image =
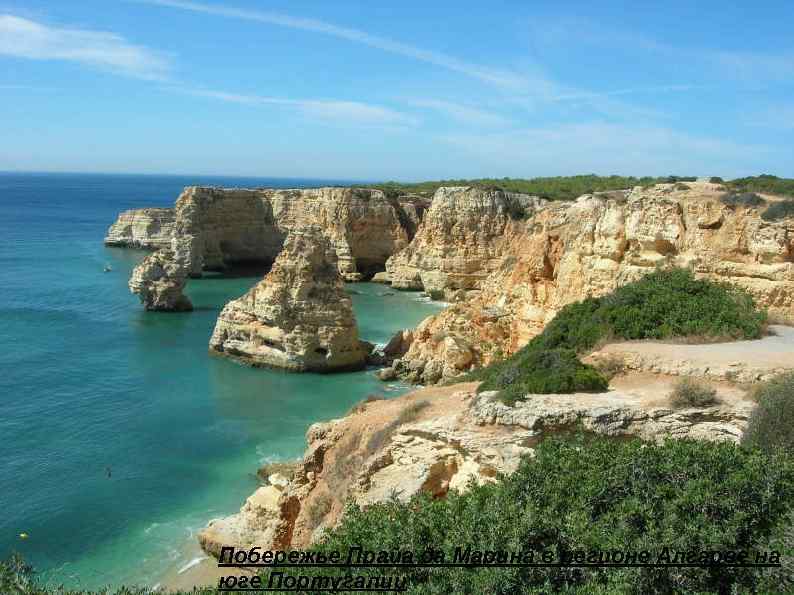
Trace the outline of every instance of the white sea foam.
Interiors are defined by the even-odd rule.
[[[203,561],[203,560],[208,559],[208,556],[201,556],[193,559],[178,570],[177,574],[182,574],[191,568],[197,565]]]

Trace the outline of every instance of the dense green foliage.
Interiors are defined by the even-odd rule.
[[[608,382],[596,369],[579,361],[576,352],[570,349],[536,349],[520,351],[507,365],[500,367],[492,379],[490,379],[483,390],[496,389],[500,390],[500,396],[505,403],[512,404],[521,399],[528,393],[544,394],[549,393],[569,393],[585,391],[605,391],[608,387]]]
[[[703,407],[707,407],[713,405],[717,402],[716,390],[713,388],[689,377],[685,377],[677,382],[670,397],[671,403],[674,408]]]
[[[780,178],[776,176],[765,174],[761,175],[735,179],[725,183],[729,189],[739,192],[757,192],[794,197],[794,179],[786,178]]]
[[[784,196],[792,199],[770,203],[766,210],[761,215],[764,220],[773,221],[788,217],[794,217],[794,179],[780,177],[765,174],[757,176],[735,179],[725,184],[728,189],[735,192],[726,196],[721,199],[726,204],[739,204],[745,206],[759,206],[766,201],[754,194],[758,192]]]
[[[679,183],[696,181],[697,177],[685,176],[645,177],[623,176],[601,176],[591,174],[583,175],[528,178],[501,178],[453,179],[407,183],[391,181],[371,185],[393,196],[408,194],[418,194],[429,198],[440,186],[477,186],[490,189],[501,189],[507,191],[535,195],[551,200],[572,200],[584,194],[628,189],[637,186],[649,186],[659,183]],[[710,177],[709,182],[724,184],[733,196],[758,192],[794,197],[794,179],[782,178],[764,174],[763,175],[741,178],[725,182],[721,177]],[[677,188],[684,189],[683,183]]]
[[[521,551],[546,549],[557,554],[574,551],[649,551],[657,555],[666,546],[672,551],[765,550],[785,522],[794,502],[794,466],[791,459],[730,445],[687,441],[669,441],[661,445],[617,441],[601,437],[587,443],[547,440],[536,449],[536,458],[525,460],[517,472],[500,483],[474,487],[466,494],[451,493],[443,500],[420,495],[407,504],[394,501],[364,508],[351,507],[341,524],[313,549],[330,553],[357,546],[376,551],[410,550],[419,554],[429,545],[444,552],[446,561],[453,562],[455,546],[477,550]],[[434,568],[359,568],[356,572],[372,576],[388,574],[409,576],[409,593],[647,593],[779,591],[778,586],[769,584],[762,570],[750,568],[541,568],[499,567],[477,568],[438,567]],[[348,569],[301,569],[314,574],[346,574]]]
[[[444,180],[413,183],[386,182],[372,186],[393,195],[411,193],[431,196],[440,186],[478,186],[491,189],[500,189],[510,192],[524,193],[552,200],[571,200],[588,193],[627,189],[636,186],[648,186],[658,183],[668,183],[693,181],[697,178],[673,176],[663,177],[599,176],[592,174],[585,175],[550,177],[541,177],[528,179],[510,178],[495,178]]]
[[[499,390],[503,402],[512,403],[529,393],[558,393],[605,390],[606,381],[597,370],[580,362],[574,365],[575,355],[593,349],[599,341],[614,338],[634,340],[696,336],[705,339],[748,339],[761,337],[766,320],[765,314],[757,311],[751,296],[744,291],[708,281],[695,279],[690,271],[681,269],[656,271],[601,298],[591,298],[564,307],[539,335],[511,357],[471,373],[471,379],[484,380],[478,390]]]
[[[794,454],[794,372],[790,372],[781,375],[760,386],[755,393],[758,403],[750,418],[747,430],[743,439],[746,445],[769,451],[779,448],[783,449],[790,454]]]

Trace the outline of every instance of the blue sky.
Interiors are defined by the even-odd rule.
[[[0,0],[0,170],[74,171],[206,174],[412,180],[457,177],[523,177],[585,173],[721,175],[727,177],[764,173],[794,177],[794,2],[639,2],[409,1],[396,2],[204,0],[92,0],[70,1]]]

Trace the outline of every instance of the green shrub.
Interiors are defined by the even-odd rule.
[[[769,221],[780,220],[789,217],[794,217],[794,200],[783,200],[769,205],[769,206],[761,215],[762,219]]]
[[[673,407],[677,409],[692,407],[701,408],[710,406],[717,403],[716,390],[702,383],[687,377],[685,377],[677,382],[670,396],[670,400]]]
[[[410,183],[386,182],[372,186],[384,190],[391,196],[403,195],[411,193],[426,196],[432,195],[441,186],[476,186],[487,190],[494,189],[539,196],[551,200],[572,200],[584,194],[628,189],[637,186],[651,186],[657,183],[669,183],[695,181],[695,177],[683,177],[673,176],[663,177],[599,176],[592,174],[587,175],[544,177],[528,179],[512,178],[456,179]],[[517,211],[510,214],[515,218],[521,219],[523,214]]]
[[[720,196],[720,201],[727,206],[735,207],[739,206],[746,207],[756,207],[766,204],[766,201],[758,195],[754,193],[728,193]]]
[[[780,448],[794,455],[794,372],[789,372],[781,375],[763,384],[756,389],[755,396],[759,403],[751,415],[748,426],[743,438],[743,443],[750,447],[755,447],[768,451]]]
[[[520,392],[552,393],[605,390],[607,381],[595,368],[582,364],[578,368],[571,363],[571,353],[583,353],[591,350],[600,342],[614,338],[634,340],[698,336],[705,339],[750,339],[762,336],[766,321],[765,314],[756,310],[752,297],[742,290],[705,280],[695,279],[690,271],[681,268],[656,271],[601,298],[591,298],[565,306],[541,333],[511,357],[470,373],[465,379],[483,381],[478,390],[505,390],[504,401],[510,404],[522,398]],[[568,352],[566,356],[558,355],[556,360],[551,360],[549,355],[536,355],[544,352]],[[559,362],[558,367],[549,366],[549,361]]]
[[[456,546],[478,550],[514,551],[547,550],[557,554],[580,550],[638,552],[646,549],[656,556],[664,546],[673,551],[755,551],[767,549],[794,506],[794,464],[791,459],[740,448],[732,444],[672,440],[659,445],[597,437],[588,443],[546,440],[536,448],[534,459],[525,460],[514,474],[493,485],[474,486],[464,495],[452,491],[442,500],[421,494],[407,504],[393,501],[361,509],[352,505],[340,525],[312,549],[328,553],[359,546],[366,550],[423,552],[429,545],[444,552],[445,561],[452,562]],[[595,568],[511,567],[359,568],[355,571],[370,576],[407,576],[410,593],[640,593],[771,592],[762,568],[724,567],[702,568]],[[300,572],[329,575],[347,574],[349,569],[307,568]]]
[[[717,176],[713,176],[709,178],[709,182],[713,184],[723,184],[724,182],[723,178]]]
[[[511,405],[520,400],[528,393],[546,394],[553,393],[568,393],[588,391],[605,391],[608,386],[606,379],[594,368],[579,361],[574,350],[566,349],[539,349],[521,352],[519,357],[511,360],[510,364],[500,369],[498,373],[489,378],[480,386],[480,390],[499,390],[501,401]]]
[[[760,192],[794,197],[794,179],[782,178],[771,175],[763,174],[761,175],[735,179],[726,183],[726,186],[733,190],[740,192]]]

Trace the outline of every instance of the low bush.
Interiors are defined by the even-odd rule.
[[[723,184],[724,182],[723,178],[717,176],[713,176],[709,178],[709,182],[715,184]]]
[[[745,207],[756,207],[766,204],[766,201],[758,195],[754,193],[726,193],[720,197],[720,201],[727,206],[736,207],[740,206]]]
[[[771,175],[764,174],[760,175],[736,179],[726,182],[726,186],[735,191],[740,192],[760,192],[794,197],[794,179],[782,178]]]
[[[792,459],[723,443],[672,440],[660,445],[595,437],[585,445],[580,441],[545,440],[536,449],[534,458],[523,461],[517,472],[498,483],[472,487],[465,495],[452,491],[443,500],[420,494],[408,503],[393,501],[362,508],[350,506],[340,525],[329,532],[313,550],[345,553],[355,546],[374,551],[413,551],[419,556],[429,545],[443,552],[445,562],[453,562],[456,547],[480,551],[550,551],[556,559],[575,551],[651,552],[653,559],[666,547],[671,551],[751,551],[766,550],[788,521],[794,502],[794,465]],[[355,572],[370,576],[407,577],[409,593],[696,593],[778,592],[762,568],[714,566],[705,568],[683,567],[446,567],[358,568]],[[351,571],[341,568],[305,568],[300,571],[315,575],[342,575]]]
[[[686,377],[677,382],[670,396],[670,402],[674,408],[679,409],[693,407],[699,408],[708,407],[717,403],[716,390],[702,383],[690,378]]]
[[[538,349],[524,351],[496,374],[490,377],[480,386],[480,390],[499,390],[501,401],[511,405],[520,400],[530,393],[546,394],[551,393],[568,393],[588,391],[605,391],[608,386],[607,380],[593,367],[582,363],[578,358],[575,351],[568,349]]]
[[[754,395],[758,404],[751,415],[748,426],[743,438],[743,444],[767,451],[782,449],[794,455],[794,372],[789,372],[781,375],[759,386],[756,390]]]
[[[501,190],[538,196],[551,200],[572,200],[584,194],[628,189],[637,186],[651,186],[658,183],[669,183],[695,181],[695,177],[668,176],[664,177],[599,176],[592,174],[584,175],[533,178],[529,179],[513,178],[489,179],[454,179],[411,183],[387,182],[372,186],[384,190],[390,196],[398,196],[408,194],[418,194],[426,197],[431,195],[441,186],[474,186],[489,190]],[[515,218],[522,218],[522,214],[517,211],[511,214]]]
[[[541,333],[511,357],[470,373],[465,379],[483,381],[478,390],[500,390],[504,401],[511,404],[522,398],[521,391],[540,393],[556,393],[605,390],[608,382],[599,371],[576,360],[576,355],[589,351],[601,342],[615,338],[633,340],[696,337],[703,340],[760,338],[767,322],[765,313],[757,311],[752,297],[742,290],[705,280],[695,279],[689,270],[671,269],[656,271],[601,298],[591,298],[565,306]]]
[[[769,205],[767,209],[761,215],[762,219],[769,221],[774,221],[790,217],[794,217],[794,200],[780,200],[782,201],[775,202]]]

